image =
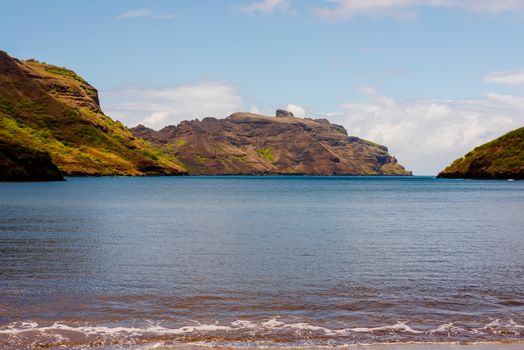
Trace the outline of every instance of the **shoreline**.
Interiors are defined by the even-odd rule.
[[[397,343],[359,344],[335,345],[280,345],[264,344],[228,345],[206,344],[199,343],[195,344],[166,344],[156,343],[137,346],[128,346],[117,349],[133,350],[198,350],[209,349],[232,350],[263,349],[309,350],[520,350],[524,349],[524,340],[515,342],[487,342],[463,343],[449,342],[421,343],[417,342]],[[110,346],[107,347],[95,348],[92,349],[107,350],[112,350],[117,348]]]
[[[357,344],[339,345],[332,346],[328,345],[299,345],[295,346],[291,345],[286,345],[256,344],[241,346],[236,346],[204,344],[178,344],[174,345],[152,344],[137,348],[131,347],[128,350],[135,349],[167,350],[171,349],[188,350],[211,349],[234,350],[258,349],[315,350],[325,349],[342,350],[346,349],[349,350],[520,350],[524,349],[524,340],[513,343],[488,342],[470,343],[455,343],[451,342],[447,343],[408,343]]]

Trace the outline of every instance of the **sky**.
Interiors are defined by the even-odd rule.
[[[324,118],[344,126],[350,134],[386,145],[399,162],[418,175],[434,175],[455,159],[481,144],[524,125],[524,0],[161,0],[0,0],[0,49],[19,59],[32,58],[72,69],[98,89],[103,110],[106,114],[130,127],[141,124],[157,129],[186,120],[208,117],[223,118],[238,110],[273,115],[276,108],[287,108],[300,117]]]

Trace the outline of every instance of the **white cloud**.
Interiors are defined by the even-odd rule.
[[[152,128],[159,129],[167,125],[175,125],[184,120],[207,117],[215,117],[222,118],[240,110],[243,104],[243,98],[238,95],[235,87],[223,82],[205,82],[196,84],[184,85],[168,88],[155,89],[136,87],[130,87],[116,88],[101,94],[104,111],[114,119],[118,119],[130,127],[142,124]]]
[[[249,4],[244,5],[240,7],[240,11],[246,13],[250,14],[261,13],[268,14],[273,12],[277,10],[285,11],[290,8],[290,4],[289,0],[260,0],[262,1],[253,2]]]
[[[516,71],[504,71],[494,72],[489,74],[485,77],[485,81],[491,83],[503,84],[508,85],[524,85],[524,70],[518,70]]]
[[[416,15],[409,9],[416,1],[412,0],[333,0],[334,6],[314,8],[314,12],[321,17],[332,20],[345,19],[353,17],[360,14],[373,15],[386,15],[395,17],[408,19],[412,18]]]
[[[456,100],[399,100],[377,94],[369,103],[349,103],[341,106],[341,112],[326,114],[332,122],[345,126],[350,134],[388,146],[391,154],[397,157],[400,163],[417,174],[436,174],[455,159],[462,156],[474,148],[507,132],[524,125],[524,97],[508,95],[488,94],[485,98]]]
[[[175,18],[175,14],[171,13],[164,13],[160,14],[150,9],[139,9],[135,10],[132,10],[124,12],[117,16],[118,19],[144,18],[160,20],[166,20]]]
[[[301,106],[293,104],[288,104],[286,108],[286,110],[292,113],[296,117],[302,118],[306,116],[306,110]]]
[[[365,102],[356,102],[346,103],[333,113],[319,113],[296,104],[288,104],[286,108],[298,117],[327,117],[331,122],[343,125],[351,135],[370,140],[388,146],[391,154],[397,157],[400,163],[417,174],[436,174],[455,159],[463,155],[475,147],[524,125],[524,96],[508,95],[489,93],[483,97],[472,99],[441,99],[413,100],[392,98],[384,95],[372,87],[362,86],[357,89],[365,98]],[[251,112],[273,115],[274,108],[265,108],[240,95],[234,86],[223,82],[203,82],[166,88],[122,87],[102,92],[102,105],[107,114],[129,126],[140,124],[159,129],[167,125],[175,125],[184,120],[208,117],[222,118],[251,106]]]
[[[123,13],[117,16],[117,18],[129,18],[146,17],[152,15],[152,10],[148,9],[142,9],[138,10],[131,10]]]
[[[511,11],[524,12],[524,0],[420,0],[324,0],[334,5],[327,5],[314,8],[314,12],[319,16],[329,20],[337,20],[348,19],[358,15],[379,16],[387,16],[402,19],[414,19],[417,15],[417,9],[423,7],[434,7],[451,8],[475,12],[493,13],[493,14]]]

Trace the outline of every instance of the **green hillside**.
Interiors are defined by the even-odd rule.
[[[461,158],[456,160],[449,166],[437,176],[447,178],[454,178],[505,179],[509,178],[518,179],[524,179],[524,127],[508,133],[497,139],[476,148]]]
[[[22,61],[15,59],[0,50],[0,142],[0,154],[10,154],[10,147],[22,147],[40,154],[48,154],[53,162],[64,175],[173,175],[185,173],[184,167],[172,156],[168,156],[146,142],[134,136],[122,123],[113,120],[104,114],[100,108],[96,89],[72,71],[34,60]],[[13,174],[13,170],[3,166],[0,172],[0,179],[9,171]],[[0,159],[0,164],[7,164],[6,158]]]

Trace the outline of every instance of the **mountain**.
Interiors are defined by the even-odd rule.
[[[268,174],[349,175],[411,175],[389,153],[386,147],[355,137],[349,137],[346,130],[341,126],[332,124],[325,119],[295,118],[292,113],[279,110],[275,117],[265,116],[249,113],[236,113],[224,119],[206,118],[202,120],[185,121],[176,126],[167,126],[158,132],[141,125],[131,129],[135,136],[142,138],[171,154],[182,162],[190,174],[197,175]]]
[[[490,142],[476,148],[461,158],[456,160],[439,174],[438,177],[445,178],[464,178],[487,179],[524,179],[524,127],[508,133]]]
[[[102,111],[99,104],[97,90],[71,70],[32,60],[22,61],[11,57],[6,53],[0,50],[0,180],[45,180],[62,178],[60,174],[69,175],[170,175],[185,174],[184,167],[171,155],[164,154],[145,141],[134,136],[123,124],[108,117]]]
[[[34,60],[19,61],[0,50],[0,181],[59,180],[65,175],[179,175],[284,174],[329,175],[411,175],[388,152],[387,148],[356,137],[350,137],[345,129],[324,119],[296,118],[292,113],[282,110],[277,111],[276,118],[248,113],[236,113],[224,119],[207,118],[185,122],[156,131],[142,126],[129,130],[121,123],[106,116],[100,108],[97,90],[73,71]]]

